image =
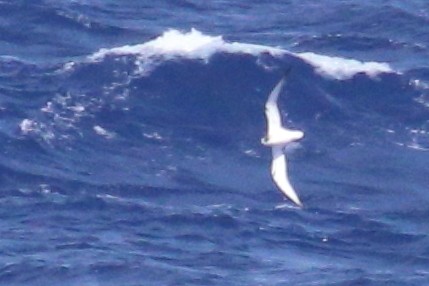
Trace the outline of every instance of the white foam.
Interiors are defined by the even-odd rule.
[[[353,59],[349,59],[338,57],[326,56],[309,52],[307,53],[300,53],[294,54],[299,57],[315,67],[315,71],[321,75],[327,77],[329,77],[340,80],[351,79],[356,73],[365,73],[371,77],[375,77],[381,73],[392,73],[394,72],[390,66],[386,63],[372,62],[363,62]]]
[[[408,144],[406,144],[406,147],[419,151],[429,151],[429,148],[424,147],[416,142],[414,141]]]
[[[108,139],[110,139],[114,137],[115,135],[115,133],[108,131],[104,128],[98,125],[92,126],[95,133]]]
[[[207,60],[215,53],[220,51],[232,53],[241,53],[255,55],[263,53],[270,53],[274,55],[279,55],[286,52],[280,49],[259,45],[240,43],[235,42],[231,43],[225,42],[221,36],[213,36],[205,35],[196,29],[192,29],[187,33],[183,33],[177,30],[169,30],[159,37],[146,43],[132,46],[128,45],[116,48],[108,49],[102,49],[89,57],[93,60],[98,60],[102,59],[108,55],[137,55],[149,58],[156,56],[161,56],[166,58],[179,57]]]
[[[223,40],[222,36],[212,36],[206,35],[193,28],[190,32],[184,33],[177,30],[168,30],[159,37],[145,43],[136,45],[129,45],[108,49],[101,49],[87,58],[91,61],[102,61],[106,56],[113,55],[134,55],[138,57],[136,63],[139,68],[139,72],[143,74],[157,65],[159,58],[166,60],[178,57],[208,61],[213,54],[220,52],[246,54],[257,56],[264,53],[268,53],[276,57],[288,54],[302,59],[313,66],[316,72],[325,77],[332,78],[339,80],[349,79],[358,73],[366,73],[369,77],[374,77],[381,73],[389,73],[394,72],[390,66],[386,63],[372,62],[364,62],[353,59],[348,59],[340,57],[322,55],[310,52],[302,53],[293,53],[284,49],[260,45],[235,42],[228,42]],[[64,67],[65,70],[72,69],[74,65],[68,62]]]
[[[155,132],[151,133],[143,133],[143,136],[146,138],[151,139],[158,140],[158,141],[163,139],[163,138],[158,132]]]
[[[35,121],[28,119],[23,119],[19,125],[21,132],[21,133],[25,135],[28,134],[33,131],[37,128],[37,124]]]
[[[45,142],[49,142],[55,138],[55,134],[51,131],[49,127],[42,123],[29,119],[24,119],[19,123],[19,127],[22,135],[27,135],[36,134],[40,136]]]

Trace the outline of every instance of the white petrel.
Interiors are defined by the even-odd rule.
[[[278,188],[291,200],[297,205],[301,207],[303,206],[297,194],[290,183],[287,174],[287,168],[286,157],[284,152],[284,148],[287,144],[300,139],[304,136],[304,132],[297,130],[290,130],[283,127],[280,112],[278,108],[277,101],[279,95],[286,80],[286,74],[274,88],[271,92],[265,105],[265,113],[267,120],[267,135],[261,139],[261,143],[272,148],[272,158],[271,171],[272,177]]]

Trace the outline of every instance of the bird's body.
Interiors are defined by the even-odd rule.
[[[264,145],[272,148],[272,157],[271,172],[273,180],[281,191],[291,200],[302,208],[302,204],[298,196],[289,181],[287,174],[287,167],[286,156],[283,149],[287,144],[300,139],[304,136],[304,132],[297,130],[290,130],[283,127],[280,112],[277,103],[278,97],[285,83],[286,77],[283,77],[270,94],[265,106],[265,113],[267,121],[267,133],[265,137],[261,139],[261,143]]]

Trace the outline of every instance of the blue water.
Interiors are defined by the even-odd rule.
[[[193,1],[90,1],[38,0],[34,1],[0,1],[0,285],[370,285],[429,285],[429,34],[429,4],[424,0],[348,1]],[[280,78],[283,70],[291,66],[292,71],[279,103],[287,125],[305,132],[305,138],[288,153],[290,178],[304,204],[304,209],[296,208],[281,196],[270,177],[271,152],[259,142],[265,131],[264,105],[267,95]],[[234,52],[216,49],[208,56],[194,57],[196,52],[174,55],[157,47],[152,55],[140,47],[155,42],[172,29],[185,35],[193,29],[208,37],[222,36],[224,43],[234,42],[288,50],[286,54]],[[342,78],[338,70],[328,75],[298,55],[304,51],[326,56],[329,67],[337,65],[335,57],[389,65],[390,72],[356,71]],[[352,62],[348,61],[342,68],[350,71]]]

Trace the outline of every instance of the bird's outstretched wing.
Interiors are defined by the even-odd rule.
[[[291,185],[287,176],[287,167],[286,156],[283,151],[283,146],[272,146],[272,162],[271,169],[272,177],[274,181],[280,190],[291,200],[296,204],[301,207],[303,206],[298,196],[295,191]]]
[[[267,121],[268,131],[268,135],[272,134],[274,132],[282,127],[281,115],[280,114],[277,103],[278,97],[285,83],[287,77],[283,77],[270,93],[267,101],[265,105],[265,113]]]

